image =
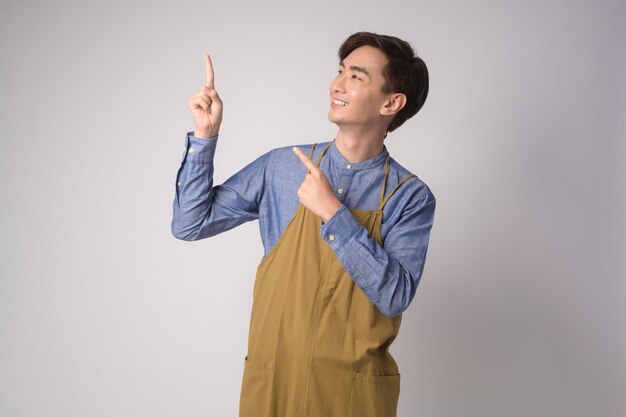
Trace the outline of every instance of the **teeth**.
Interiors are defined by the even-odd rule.
[[[345,102],[337,99],[333,99],[334,104],[342,106],[346,106],[349,104]]]

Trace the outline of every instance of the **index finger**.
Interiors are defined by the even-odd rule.
[[[209,55],[205,53],[204,57],[206,70],[206,82],[209,86],[213,86],[214,80],[214,72],[212,64],[212,62]]]
[[[309,158],[297,147],[293,147],[294,152],[302,162],[308,170],[312,172],[313,171],[317,169],[317,168]]]

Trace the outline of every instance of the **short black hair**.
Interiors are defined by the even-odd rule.
[[[389,62],[382,72],[385,80],[382,91],[386,93],[403,93],[407,99],[405,106],[398,112],[389,125],[388,132],[393,131],[418,112],[423,105],[428,94],[429,84],[428,70],[423,60],[417,56],[411,45],[407,42],[394,36],[382,35],[370,32],[357,32],[348,37],[339,48],[338,54],[341,63],[352,51],[362,46],[371,46],[380,50],[385,54]]]

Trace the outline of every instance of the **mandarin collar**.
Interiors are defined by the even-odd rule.
[[[342,169],[346,169],[354,171],[368,169],[377,167],[384,163],[388,155],[389,154],[385,145],[383,145],[383,151],[379,154],[367,160],[355,163],[351,163],[345,159],[336,146],[335,140],[333,140],[329,148],[328,152],[334,165]]]

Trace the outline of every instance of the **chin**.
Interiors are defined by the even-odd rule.
[[[331,118],[329,118],[329,121],[334,124],[339,128],[341,128],[342,124],[340,121],[334,120]]]
[[[333,116],[332,112],[331,110],[328,114],[328,120],[333,123],[337,124],[338,122],[337,118]]]

